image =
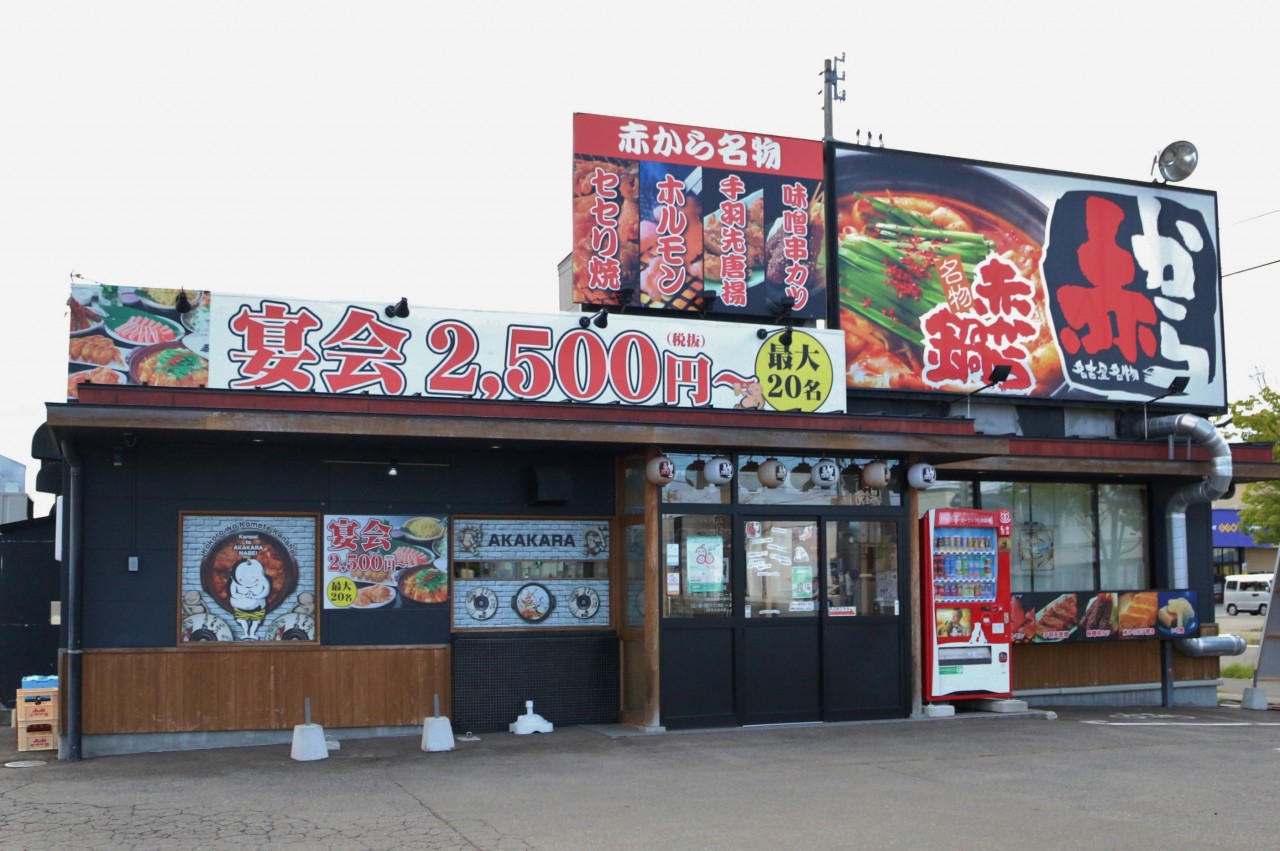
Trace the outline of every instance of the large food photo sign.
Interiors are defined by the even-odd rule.
[[[244,643],[271,641],[317,641],[316,590],[317,516],[308,514],[207,514],[184,512],[181,516],[181,554],[179,643],[188,644],[207,642]]]
[[[775,316],[786,298],[795,316],[821,318],[826,316],[822,145],[815,141],[633,118],[578,113],[574,117],[573,200],[573,298],[579,303],[759,316]]]
[[[414,608],[446,603],[449,598],[447,551],[448,541],[448,517],[440,515],[398,515],[340,514],[323,517],[323,608],[356,611]]]
[[[97,384],[339,394],[364,394],[454,399],[560,402],[827,413],[845,411],[843,345],[838,331],[661,319],[653,316],[614,315],[603,328],[579,314],[529,314],[392,306],[341,301],[287,300],[248,295],[86,285],[74,287],[70,299],[69,398],[77,401],[82,385]]]
[[[1210,192],[994,166],[901,152],[833,146],[839,324],[845,336],[849,388],[965,393],[983,386],[995,366],[1009,365],[1011,375],[988,394],[1061,400],[1141,402],[1164,394],[1175,379],[1186,378],[1186,389],[1163,402],[1193,408],[1222,408],[1226,401],[1215,194]]]
[[[1173,639],[1199,636],[1201,625],[1197,617],[1198,593],[1190,590],[1148,589],[1134,591],[1014,593],[1011,602],[1010,628],[1013,644],[1028,644],[1145,639]]]
[[[70,326],[69,331],[67,399],[78,399],[80,387],[86,383],[105,385],[140,385],[179,388],[205,387],[209,374],[209,293],[178,288],[137,287],[82,283],[73,286],[67,302]]]

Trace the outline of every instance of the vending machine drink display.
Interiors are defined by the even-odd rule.
[[[924,700],[945,701],[1011,696],[1010,560],[1011,512],[968,509],[931,509],[921,521],[924,676]]]

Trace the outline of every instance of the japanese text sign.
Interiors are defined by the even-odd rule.
[[[662,320],[650,317],[613,316],[607,328],[584,327],[573,314],[528,315],[413,308],[408,319],[387,318],[376,308],[335,302],[288,301],[217,295],[212,300],[208,387],[216,388],[334,393],[364,393],[442,398],[730,408],[811,412],[844,411],[844,392],[836,378],[843,370],[843,351],[837,331],[793,328],[790,345],[783,345],[781,329],[772,328],[762,341],[753,326]]]
[[[388,317],[384,309],[371,305],[199,293],[199,307],[185,312],[130,297],[119,307],[118,294],[97,286],[77,286],[71,298],[88,321],[72,327],[69,389],[74,399],[82,382],[339,394],[353,393],[437,398],[723,408],[810,412],[843,412],[845,396],[837,378],[844,372],[844,354],[837,331],[794,328],[787,343],[782,328],[642,316],[614,316],[606,328],[598,328],[574,314],[527,315],[412,307],[408,318]],[[163,340],[136,340],[119,330],[141,333],[159,328]],[[78,360],[75,355],[101,357],[116,366],[97,366]]]
[[[833,192],[840,243],[838,247],[839,320],[849,350],[847,385],[859,388],[966,393],[984,386],[994,366],[1009,365],[1011,374],[988,394],[1101,402],[1143,402],[1161,395],[1181,376],[1188,380],[1186,391],[1163,400],[1183,407],[1222,408],[1226,401],[1215,196],[1212,192],[993,166],[915,154],[835,146]]]
[[[325,515],[322,528],[323,572],[323,608],[359,611],[386,608],[408,608],[447,601],[449,590],[447,571],[448,518],[439,516],[337,515]]]
[[[573,228],[573,289],[575,302],[698,311],[759,316],[776,316],[786,302],[796,317],[826,317],[826,296],[822,191],[823,163],[821,142],[591,114],[574,115]]]

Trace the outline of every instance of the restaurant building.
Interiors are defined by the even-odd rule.
[[[64,756],[286,740],[309,702],[314,720],[341,736],[405,733],[421,727],[438,696],[456,731],[505,731],[527,702],[556,725],[622,723],[650,729],[908,717],[922,712],[919,519],[930,507],[1008,509],[1015,611],[1028,622],[1013,650],[1013,694],[1034,703],[1213,704],[1219,663],[1201,641],[1213,634],[1210,503],[1232,483],[1274,478],[1269,446],[1227,446],[1206,418],[1225,409],[1213,193],[597,116],[576,117],[572,289],[584,312],[530,315],[420,307],[407,299],[344,303],[98,285],[73,288],[70,400],[51,404],[32,451],[53,471],[62,519]],[[1136,628],[1037,632],[1034,612],[1067,596],[1080,609],[1174,588],[1195,612]]]

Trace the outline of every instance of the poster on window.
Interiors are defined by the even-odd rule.
[[[339,514],[325,516],[323,524],[323,608],[357,611],[409,608],[449,602],[448,560],[448,517],[440,515]]]
[[[307,514],[181,514],[180,643],[216,642],[317,641],[316,598],[317,550],[317,516]]]
[[[705,592],[723,592],[725,588],[725,576],[723,550],[723,539],[718,536],[690,536],[686,542],[686,571],[688,579],[688,591],[692,593]]]

